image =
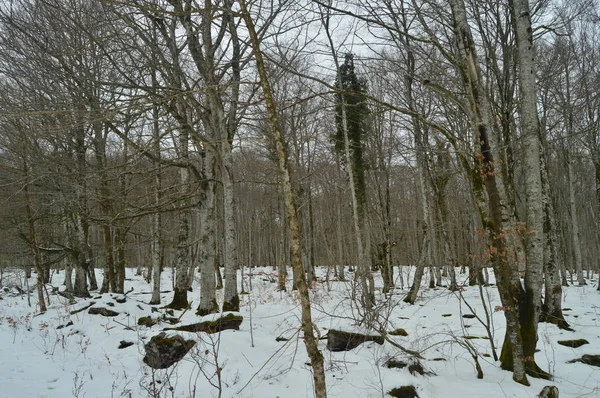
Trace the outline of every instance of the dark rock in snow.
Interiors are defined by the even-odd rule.
[[[73,324],[73,322],[71,321],[69,322],[65,325],[61,325],[55,328],[58,329],[56,330],[60,329],[70,326],[74,325]]]
[[[408,363],[391,358],[387,361],[384,364],[385,367],[391,369],[397,368],[398,369],[402,369],[408,366]]]
[[[472,314],[465,314],[464,313],[463,318],[470,319],[472,319],[476,317],[476,315]]]
[[[545,386],[541,391],[539,395],[537,396],[540,398],[559,398],[559,391],[557,387],[555,386]]]
[[[421,363],[417,361],[416,361],[409,365],[408,369],[412,376],[418,374],[422,376],[431,376],[435,375],[435,373],[428,371],[426,371]]]
[[[119,313],[106,308],[98,307],[94,307],[89,309],[88,313],[92,315],[101,315],[107,317],[111,317],[119,315]]]
[[[572,340],[565,340],[557,341],[558,344],[569,347],[573,348],[577,348],[589,343],[587,340],[583,339],[576,339]]]
[[[123,349],[133,345],[135,343],[131,342],[125,341],[120,341],[120,345],[119,345],[118,349]]]
[[[408,334],[405,329],[401,328],[399,328],[389,333],[390,335],[397,336],[408,336]]]
[[[419,398],[419,397],[414,386],[403,386],[401,387],[392,389],[392,390],[388,392],[388,396],[389,395],[396,398]]]
[[[331,351],[348,351],[354,349],[364,342],[373,341],[381,345],[385,342],[383,336],[366,335],[364,334],[347,332],[330,329],[327,335],[327,348]]]
[[[140,317],[138,320],[137,324],[140,326],[150,327],[158,323],[158,320],[153,319],[150,317]]]
[[[164,332],[156,336],[152,337],[150,341],[145,346],[146,354],[143,360],[145,364],[155,369],[166,369],[182,359],[195,344],[194,340],[186,340],[182,337],[178,335],[168,338]]]

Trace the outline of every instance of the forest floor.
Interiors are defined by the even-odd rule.
[[[198,343],[178,364],[164,370],[153,370],[143,363],[144,344],[170,324],[163,322],[149,328],[136,325],[141,316],[162,317],[165,310],[148,304],[151,286],[129,269],[125,289],[133,288],[123,304],[115,301],[124,295],[92,293],[92,298],[71,304],[67,298],[51,293],[48,312],[36,316],[36,295],[22,294],[14,286],[28,290],[21,270],[5,271],[0,292],[0,398],[70,397],[83,398],[132,397],[258,397],[312,397],[312,374],[299,328],[300,309],[297,293],[276,291],[275,275],[270,267],[245,273],[243,285],[248,294],[241,295],[241,314],[244,318],[239,330],[227,330],[217,334],[174,332]],[[387,323],[386,330],[405,329],[407,336],[389,336],[395,343],[421,354],[420,362],[430,375],[411,374],[408,369],[388,368],[384,364],[391,358],[411,363],[417,359],[389,343],[367,342],[350,351],[332,352],[326,349],[326,338],[319,344],[325,358],[328,397],[385,397],[388,391],[406,385],[415,386],[420,398],[536,397],[545,385],[557,385],[561,397],[600,397],[600,368],[581,363],[567,363],[586,354],[600,354],[600,294],[595,291],[596,280],[583,287],[565,287],[563,307],[574,332],[560,330],[554,325],[540,324],[537,363],[555,376],[552,382],[530,378],[531,386],[526,387],[513,382],[511,373],[501,370],[491,356],[491,347],[485,328],[477,318],[464,318],[463,314],[472,314],[469,304],[485,324],[485,316],[479,288],[464,286],[459,293],[442,288],[429,289],[424,285],[415,306],[401,302],[407,290],[398,288],[391,295],[379,297],[378,322]],[[352,282],[325,281],[325,269],[318,269],[319,281],[311,291],[314,322],[323,337],[329,329],[365,332],[357,324],[360,314],[351,298]],[[481,289],[491,318],[492,339],[499,353],[505,330],[504,315],[501,310],[496,287],[492,285]],[[87,310],[70,314],[91,303],[120,313],[115,318],[88,314]],[[200,319],[191,311],[175,311],[174,317],[181,317],[181,324],[197,323]],[[557,340],[585,339],[590,343],[575,349],[559,345]],[[162,282],[163,290],[171,290],[171,273],[165,270]],[[196,308],[199,294],[197,279],[191,293],[192,309]],[[473,356],[474,352],[483,369],[483,379],[477,379]],[[60,286],[64,277],[63,272],[53,275],[53,286]],[[410,267],[402,267],[404,280],[411,280]],[[162,304],[168,304],[172,293],[163,293]],[[119,349],[121,340],[133,343],[129,348]],[[27,284],[34,287],[35,275]]]

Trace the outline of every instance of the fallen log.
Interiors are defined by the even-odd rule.
[[[365,342],[372,341],[383,346],[384,341],[384,337],[380,335],[367,335],[359,333],[346,332],[332,329],[329,329],[327,336],[327,348],[331,351],[337,352],[338,351],[348,351],[353,349]]]
[[[231,313],[212,321],[205,321],[193,324],[185,325],[173,328],[164,328],[165,331],[170,330],[178,331],[195,332],[193,333],[202,332],[208,333],[210,334],[219,332],[230,329],[239,330],[239,327],[243,320],[243,316],[239,315],[235,315]]]

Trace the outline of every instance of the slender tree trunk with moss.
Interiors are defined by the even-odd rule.
[[[545,292],[540,321],[555,324],[561,329],[570,330],[569,325],[565,319],[562,310],[562,288],[559,269],[558,258],[558,241],[556,221],[556,215],[552,199],[550,182],[548,173],[546,157],[542,140],[541,168],[543,196],[544,222],[545,243],[544,248],[544,274]]]
[[[311,312],[310,296],[302,263],[301,254],[301,242],[297,209],[294,199],[288,164],[289,160],[285,149],[285,145],[280,128],[276,107],[262,55],[259,39],[251,17],[246,6],[245,0],[239,0],[242,16],[246,24],[254,54],[269,117],[269,123],[277,151],[279,175],[283,190],[290,235],[290,258],[293,266],[297,271],[299,275],[297,284],[300,297],[302,328],[307,352],[311,362],[316,398],[326,398],[327,394],[323,356],[318,348],[318,339],[314,335],[314,328]]]
[[[506,318],[507,332],[501,356],[502,369],[513,370],[513,380],[528,386],[523,349],[523,343],[518,313],[518,303],[524,297],[518,272],[516,255],[515,251],[518,245],[514,242],[516,234],[510,224],[513,212],[510,211],[502,175],[496,171],[495,159],[499,159],[496,126],[488,100],[485,95],[486,91],[484,86],[475,44],[467,18],[466,8],[463,0],[450,0],[455,32],[460,56],[460,69],[471,111],[470,115],[477,142],[480,148],[477,160],[482,166],[481,170],[475,170],[482,176],[473,176],[476,194],[479,189],[478,185],[481,178],[486,190],[490,216],[483,221],[491,243],[490,253],[497,280],[498,289]],[[482,198],[476,197],[478,203]]]

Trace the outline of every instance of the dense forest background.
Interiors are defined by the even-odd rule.
[[[529,302],[536,323],[539,317],[567,326],[548,293],[562,284],[584,284],[597,271],[600,252],[600,23],[597,1],[391,1],[161,1],[16,0],[0,4],[0,267],[24,266],[42,275],[39,293],[56,268],[67,268],[66,291],[77,297],[87,297],[90,290],[124,292],[126,267],[137,268],[154,286],[153,303],[160,302],[160,269],[175,267],[173,308],[185,308],[191,279],[199,268],[202,276],[199,315],[218,311],[214,289],[224,287],[224,310],[239,310],[237,271],[256,266],[271,266],[278,270],[280,289],[295,289],[302,279],[313,282],[315,266],[330,266],[332,279],[356,278],[361,284],[361,304],[369,311],[375,304],[372,270],[383,273],[383,294],[397,284],[413,286],[406,299],[414,303],[423,273],[429,272],[431,284],[456,289],[458,283],[485,283],[488,266],[494,266],[500,285],[507,286],[502,301],[527,330],[528,319],[507,301]],[[415,281],[397,280],[393,267],[417,265]],[[293,265],[296,220],[302,270]],[[292,197],[287,198],[284,168],[289,172]],[[528,374],[544,376],[540,370],[526,360]],[[536,303],[545,283],[544,309]],[[525,289],[513,281],[524,275]]]

